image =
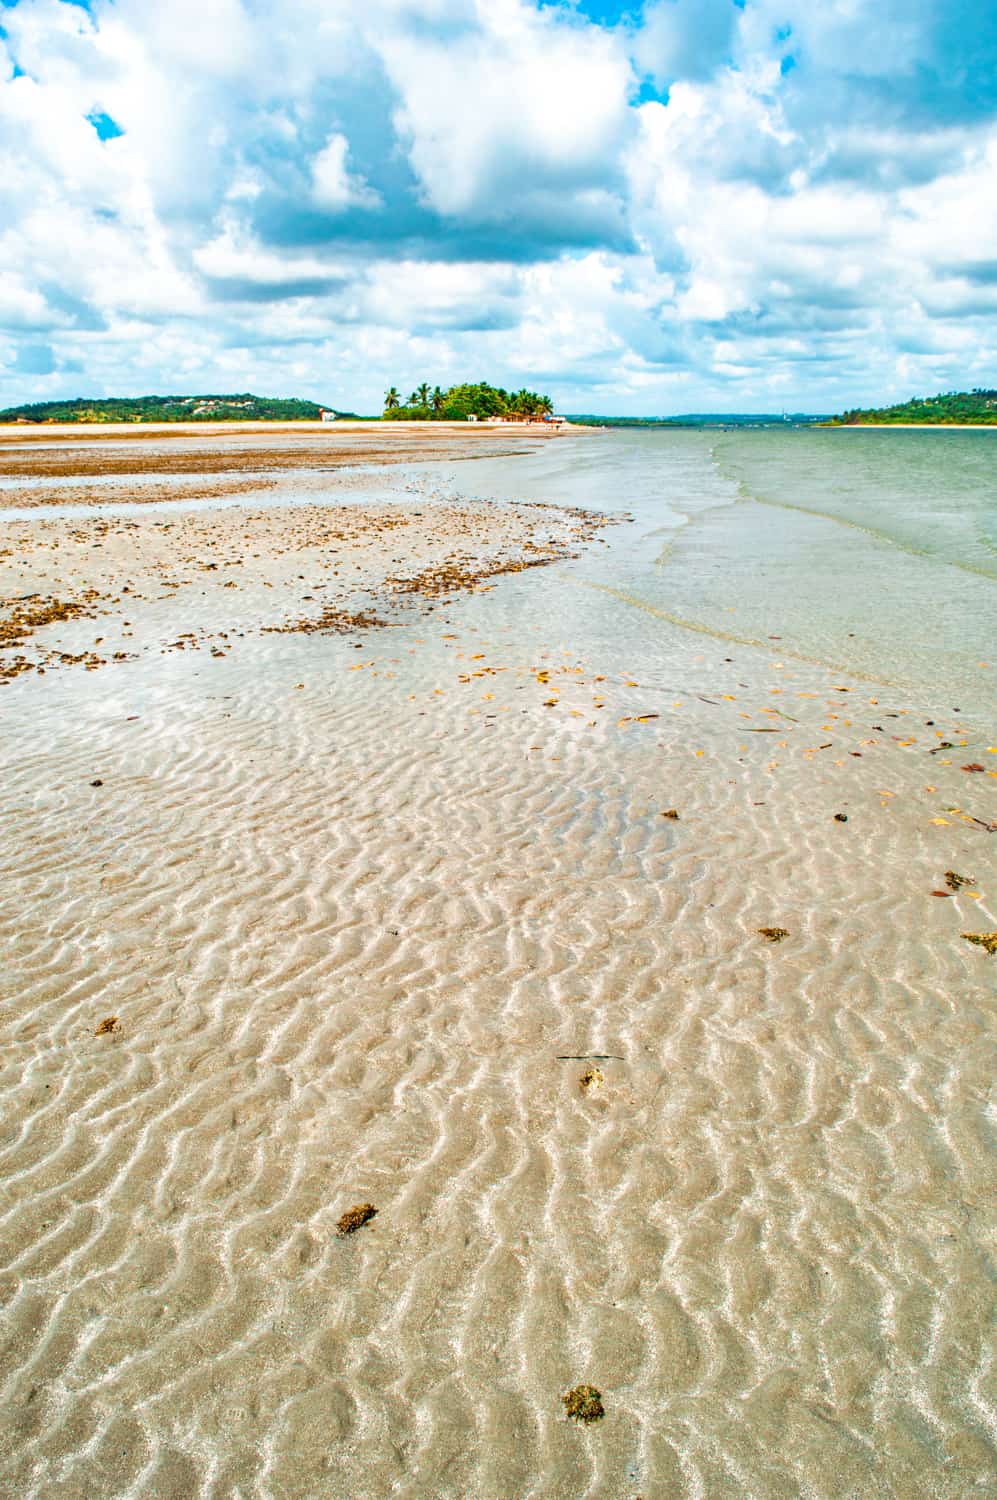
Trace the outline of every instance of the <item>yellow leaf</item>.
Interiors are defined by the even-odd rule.
[[[949,820],[941,817],[937,817],[929,820],[932,824],[948,826]]]

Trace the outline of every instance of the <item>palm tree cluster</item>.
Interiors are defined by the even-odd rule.
[[[398,420],[465,420],[472,415],[481,419],[496,417],[516,420],[539,419],[553,413],[553,404],[549,396],[524,389],[512,392],[492,386],[486,382],[455,385],[444,390],[438,385],[431,388],[427,382],[421,382],[404,403],[397,388],[393,386],[385,393],[384,418]]]

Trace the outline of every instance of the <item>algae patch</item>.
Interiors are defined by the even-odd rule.
[[[342,1215],[337,1222],[337,1231],[340,1237],[351,1235],[375,1217],[378,1211],[370,1202],[355,1206]]]
[[[569,1418],[588,1424],[600,1419],[605,1415],[600,1391],[592,1385],[582,1384],[565,1393],[561,1399]]]
[[[780,927],[762,927],[757,930],[759,934],[772,943],[778,943],[790,935],[788,930]]]
[[[961,935],[965,940],[982,948],[992,956],[997,954],[997,931],[976,933],[964,932]]]

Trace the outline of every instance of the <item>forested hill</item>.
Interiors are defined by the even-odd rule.
[[[0,422],[65,423],[185,422],[198,421],[286,421],[319,419],[322,408],[314,402],[295,398],[260,397],[247,393],[220,395],[168,396],[153,395],[130,398],[97,397],[35,403],[0,410]],[[337,413],[346,417],[353,413]]]
[[[905,403],[878,409],[855,409],[833,419],[834,425],[860,425],[864,423],[954,425],[978,424],[997,425],[997,389],[976,389],[970,392],[951,392],[927,398],[913,398]]]

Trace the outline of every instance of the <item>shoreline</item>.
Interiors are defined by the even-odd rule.
[[[507,436],[518,438],[528,436],[545,439],[567,431],[582,432],[587,430],[584,425],[563,420],[556,425],[533,422],[490,421],[460,422],[383,421],[378,419],[341,419],[333,423],[309,420],[297,421],[254,421],[167,423],[0,423],[0,442],[12,442],[79,437],[90,439],[110,439],[175,436],[184,438],[271,434],[275,436],[299,434],[323,434],[332,439],[343,433],[374,433],[385,437],[393,431],[439,439]]]

